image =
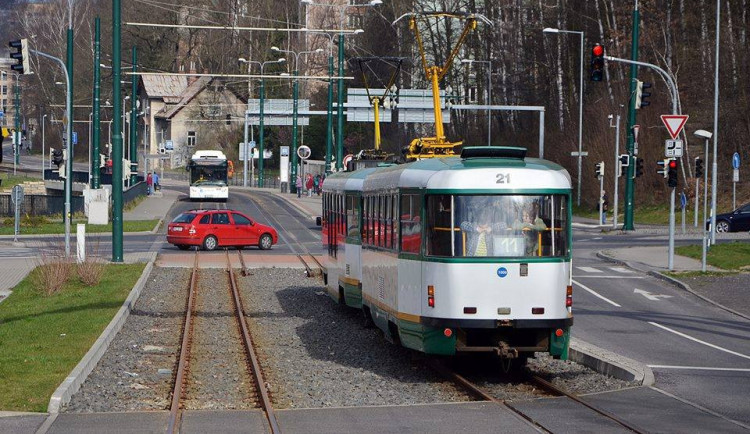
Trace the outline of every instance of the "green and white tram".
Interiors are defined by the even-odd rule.
[[[325,179],[323,207],[323,242],[329,253],[324,259],[325,278],[329,293],[337,301],[363,310],[366,317],[374,322],[388,337],[406,347],[430,354],[452,355],[461,352],[491,352],[508,359],[529,357],[535,352],[546,352],[557,358],[567,359],[572,315],[571,246],[571,183],[569,174],[561,166],[545,160],[525,158],[525,148],[466,147],[460,156],[428,159],[401,165],[334,174]]]

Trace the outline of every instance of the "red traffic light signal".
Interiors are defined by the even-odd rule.
[[[604,47],[600,44],[596,43],[592,48],[591,53],[592,56],[591,61],[591,72],[590,81],[603,81],[604,53]]]

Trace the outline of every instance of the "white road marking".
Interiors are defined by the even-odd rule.
[[[596,278],[617,279],[642,279],[645,277],[641,276],[617,276],[601,275],[603,276],[595,275],[580,275],[578,276],[574,276],[574,278]]]
[[[646,298],[653,301],[659,301],[660,298],[669,298],[673,297],[671,295],[659,294],[652,294],[651,292],[635,288],[634,291],[635,294],[643,295]]]
[[[680,332],[669,328],[660,324],[653,322],[647,322],[650,324],[685,338],[712,348],[747,359],[750,359],[750,356],[727,349],[707,342],[701,340]]]
[[[698,370],[715,371],[738,372],[750,372],[750,368],[732,368],[710,367],[687,366],[661,365],[646,365],[651,368],[662,369],[689,370]]]
[[[575,280],[573,280],[573,284],[574,283],[583,289],[587,291],[593,295],[611,304],[616,307],[620,307],[622,306],[613,301],[599,294],[593,290],[580,283]]]
[[[596,268],[590,267],[577,266],[576,268],[584,272],[591,273],[602,273],[602,271]]]
[[[629,273],[633,273],[633,271],[628,269],[624,267],[608,267],[609,269],[620,273],[624,273],[628,274]]]

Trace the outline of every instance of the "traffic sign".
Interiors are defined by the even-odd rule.
[[[77,145],[78,143],[78,136],[77,132],[73,131],[72,134],[72,141],[73,145]]]
[[[12,188],[11,195],[11,199],[14,204],[20,204],[23,202],[24,196],[24,190],[22,186],[20,185],[16,185]]]
[[[678,158],[683,156],[683,140],[665,140],[665,157],[676,157]]]
[[[739,169],[734,169],[733,172],[733,182],[735,183],[739,182]]]
[[[640,125],[633,125],[634,142],[638,142],[639,133],[640,127]]]
[[[164,149],[167,151],[173,151],[174,149],[174,144],[172,140],[166,140],[165,142]]]
[[[685,209],[687,202],[687,198],[684,192],[681,192],[680,196],[680,200],[681,208]]]
[[[661,119],[668,131],[672,139],[676,139],[687,121],[690,115],[661,115]]]
[[[4,118],[4,111],[2,110],[0,110],[0,119]]]
[[[588,151],[584,151],[579,153],[580,152],[575,151],[573,152],[571,152],[571,156],[575,156],[573,157],[579,156],[579,154],[583,157],[588,156]]]
[[[740,156],[736,151],[733,155],[732,161],[733,169],[739,169],[740,165]]]

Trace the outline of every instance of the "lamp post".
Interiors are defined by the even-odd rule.
[[[343,24],[347,9],[352,8],[373,7],[383,4],[382,0],[371,0],[367,3],[363,4],[343,4],[317,3],[312,0],[301,0],[302,3],[311,6],[317,6],[335,8],[339,10],[340,16],[339,26],[338,57],[338,86],[337,119],[336,158],[336,170],[342,170],[343,148],[343,131],[344,119],[343,115],[344,95],[344,39]]]
[[[474,63],[486,64],[488,69],[487,76],[488,88],[487,92],[488,92],[487,104],[488,106],[492,104],[491,95],[491,87],[492,65],[491,60],[481,60],[463,59],[460,63],[471,65]],[[487,146],[491,146],[491,116],[492,110],[488,109],[487,133],[488,139]]]
[[[44,169],[45,151],[45,129],[46,119],[48,115],[44,114],[42,118],[42,145],[41,162],[41,166],[42,180],[44,180],[44,173],[45,167]]]
[[[712,181],[711,216],[711,232],[710,234],[711,244],[715,244],[716,227],[717,199],[717,174],[718,170],[717,159],[718,122],[719,86],[719,73],[720,27],[720,20],[721,2],[718,0],[716,2],[716,30],[715,53],[715,66],[714,89],[714,114],[713,139]]]
[[[264,111],[265,89],[265,78],[261,77],[259,106],[259,140],[258,187],[263,187],[263,174],[264,166],[263,162],[264,146]],[[285,62],[287,60],[283,57],[273,61],[267,61],[263,62],[250,60],[241,57],[237,61],[248,64],[248,75],[250,75],[250,64],[256,64],[260,66],[260,75],[264,76],[264,69],[267,64],[277,64]],[[251,82],[248,78],[248,103],[245,115],[244,142],[246,145],[248,138],[248,113],[250,105],[251,93]],[[243,171],[243,186],[247,187],[247,163],[248,155],[245,156]]]
[[[581,202],[581,187],[582,165],[582,159],[583,155],[582,150],[582,133],[583,89],[583,76],[584,54],[584,31],[575,31],[552,28],[545,28],[542,33],[565,33],[578,34],[580,37],[580,59],[579,104],[579,116],[578,149],[577,155],[578,161],[578,170],[577,193],[577,205],[580,206]]]
[[[299,59],[302,54],[310,54],[323,52],[323,50],[319,48],[315,50],[296,52],[292,50],[284,50],[274,46],[270,50],[293,55],[295,59],[293,77],[293,108],[292,141],[292,164],[290,188],[290,193],[297,193],[296,183],[297,171],[297,162],[298,158],[297,153],[298,102],[298,89]]]

